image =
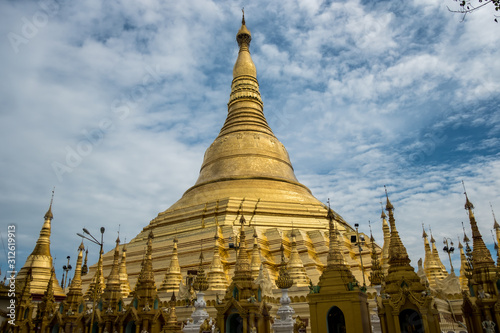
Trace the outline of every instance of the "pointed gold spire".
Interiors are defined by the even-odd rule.
[[[239,275],[247,277],[248,276],[251,278],[250,260],[249,260],[246,248],[246,238],[244,229],[245,219],[242,214],[240,221],[241,226],[239,240],[239,247],[236,261],[235,265],[234,278]]]
[[[324,272],[331,270],[337,270],[342,271],[345,276],[350,279],[354,279],[352,273],[345,263],[345,262],[340,245],[339,234],[335,227],[335,216],[329,204],[327,218],[329,221],[329,250],[327,258],[327,266]]]
[[[380,202],[381,206],[381,210],[382,228],[384,241],[382,249],[382,254],[381,263],[383,274],[385,275],[388,273],[389,263],[388,264],[389,258],[390,239],[391,235],[390,232],[390,228],[387,222],[386,217],[382,203],[383,202]]]
[[[54,191],[53,190],[51,200],[48,211],[44,216],[45,221],[40,232],[40,234],[34,249],[31,254],[33,256],[44,256],[51,257],[50,248],[51,224],[52,219],[53,221],[53,214],[51,208],[52,208],[53,198]]]
[[[460,264],[461,262],[460,269],[459,277],[460,285],[462,290],[467,290],[468,288],[468,280],[466,276],[467,260],[464,252],[464,248],[459,238],[459,243],[458,247],[460,252]]]
[[[96,295],[98,299],[102,293],[103,292],[105,287],[103,271],[103,263],[102,265],[103,259],[103,252],[100,252],[97,266],[92,279],[89,285],[89,287],[85,293],[84,297],[87,301],[93,299],[94,295]]]
[[[120,241],[119,236],[116,240],[116,244],[114,252],[112,267],[107,279],[105,288],[102,295],[103,305],[103,309],[105,309],[108,314],[111,312],[117,313],[118,309],[118,303],[122,298],[120,283],[119,266],[119,247]]]
[[[81,277],[82,263],[84,246],[83,239],[78,249],[78,255],[75,270],[74,276],[69,287],[69,291],[66,298],[64,302],[64,313],[70,312],[77,313],[79,305],[83,302],[82,282]]]
[[[395,220],[393,212],[394,211],[394,207],[390,201],[388,196],[387,189],[385,189],[386,193],[386,209],[388,212],[389,218],[389,222],[391,229],[391,235],[389,255],[389,266],[390,264],[389,272],[397,267],[402,266],[410,266],[410,260],[406,250],[399,236],[399,234],[396,228]]]
[[[430,226],[429,228],[431,236],[432,249],[427,238],[427,234],[424,227],[423,223],[422,223],[424,243],[425,254],[424,263],[424,271],[430,286],[433,288],[437,288],[438,282],[443,279],[448,275],[445,268],[440,259],[435,243]]]
[[[254,228],[253,238],[254,240],[251,257],[251,265],[252,277],[254,280],[258,277],[260,269],[261,264],[262,264],[260,248],[258,242],[258,236],[256,228]]]
[[[370,225],[370,233],[371,255],[371,259],[372,263],[371,272],[369,278],[370,281],[372,286],[379,285],[383,284],[382,283],[383,277],[383,273],[382,268],[380,264],[376,248],[376,245],[375,240],[372,234],[371,227]]]
[[[436,247],[435,240],[433,237],[432,231],[429,225],[429,229],[431,234],[431,246],[433,259],[436,264],[438,269],[436,278],[440,279],[444,279],[444,278],[449,275],[444,265],[440,259],[439,254],[439,253]]]
[[[144,261],[134,292],[134,297],[138,300],[137,304],[140,311],[147,312],[151,310],[154,304],[157,299],[157,290],[156,286],[152,261],[153,244],[153,240],[154,236],[152,230],[151,230],[148,235],[146,252],[145,254]]]
[[[209,290],[226,290],[228,286],[228,282],[226,277],[226,273],[220,255],[220,243],[219,228],[218,221],[216,220],[214,240],[214,250],[212,262],[210,266],[209,271],[207,275],[207,279]]]
[[[181,269],[179,264],[178,255],[178,241],[177,237],[174,237],[173,241],[172,256],[171,254],[170,264],[163,281],[159,291],[171,292],[178,291],[180,282],[182,280]]]
[[[264,201],[300,202],[304,204],[322,205],[319,201],[311,195],[311,191],[297,180],[287,152],[283,144],[279,142],[269,126],[265,117],[255,65],[250,54],[251,33],[244,20],[236,36],[239,48],[238,56],[233,68],[233,79],[229,98],[227,118],[219,134],[210,147],[206,150],[198,179],[194,186],[187,190],[181,199],[168,210],[173,210],[195,205],[203,205],[207,202],[214,202],[222,196],[240,198],[245,197],[245,193],[251,193],[252,197]]]
[[[53,189],[51,199],[48,211],[44,216],[44,222],[35,246],[32,252],[28,257],[24,265],[19,272],[16,280],[24,280],[29,268],[34,279],[30,285],[32,295],[33,294],[43,295],[47,289],[48,283],[51,277],[51,270],[53,267],[53,259],[51,255],[50,248],[51,222],[53,218],[52,208],[54,193]],[[53,286],[54,294],[58,297],[63,297],[65,294],[58,282],[56,276],[52,280],[54,284]]]
[[[297,249],[297,245],[295,232],[292,228],[291,235],[291,251],[289,261],[287,265],[291,279],[292,278],[293,282],[297,287],[308,286],[310,280],[305,270],[304,266]]]
[[[490,203],[490,207],[492,212],[493,220],[494,218],[494,223],[493,227],[497,232],[497,239],[500,239],[498,235],[498,231],[500,230],[500,226],[497,222],[493,208],[491,202]]]
[[[120,263],[119,274],[120,286],[122,297],[125,298],[131,293],[131,289],[127,270],[126,259],[126,244],[124,244],[122,250],[122,255]],[[125,241],[126,243],[126,238]]]
[[[489,251],[486,246],[483,240],[473,213],[474,205],[471,203],[465,190],[465,184],[464,186],[464,194],[466,198],[465,209],[467,210],[472,231],[473,245],[473,249],[472,253],[473,259],[473,263],[472,263],[474,270],[484,268],[494,268],[494,262]]]

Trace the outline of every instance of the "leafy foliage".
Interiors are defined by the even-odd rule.
[[[457,2],[458,2],[461,8],[458,10],[452,10],[448,8],[451,12],[460,13],[464,14],[464,19],[466,14],[471,13],[485,6],[490,3],[494,6],[495,10],[496,11],[500,11],[500,0],[453,0]],[[497,17],[495,17],[494,21],[498,22]]]

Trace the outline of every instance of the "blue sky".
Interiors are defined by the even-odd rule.
[[[237,3],[202,0],[182,1],[80,1],[39,1],[5,1],[0,4],[0,58],[3,76],[0,86],[0,128],[4,143],[0,147],[2,238],[5,244],[8,224],[17,225],[17,261],[20,269],[38,236],[54,185],[52,250],[59,276],[67,254],[75,261],[82,226],[97,234],[100,226],[106,226],[105,251],[111,250],[120,224],[121,240],[133,238],[149,221],[180,198],[183,192],[195,183],[205,150],[217,135],[225,119],[237,47],[235,36],[241,21],[241,7],[245,6],[247,26],[252,33],[251,53],[256,65],[265,114],[274,132],[287,148],[298,178],[324,203],[330,198],[332,207],[352,225],[359,222],[361,230],[367,233],[370,219],[375,237],[381,244],[380,202],[387,184],[395,212],[398,229],[414,265],[423,254],[422,223],[430,225],[439,250],[444,236],[455,239],[462,234],[461,221],[467,222],[461,180],[465,181],[483,237],[491,247],[493,241],[490,233],[493,223],[490,204],[500,213],[500,98],[499,25],[493,21],[494,10],[487,7],[466,17],[450,13],[447,8],[457,5],[455,1],[297,1]],[[93,263],[98,249],[90,248]],[[443,253],[441,261],[450,266]],[[459,257],[454,255],[456,269]]]

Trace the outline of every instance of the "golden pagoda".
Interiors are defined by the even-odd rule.
[[[122,255],[120,263],[119,274],[120,286],[123,299],[124,298],[125,298],[129,295],[131,291],[128,274],[127,272],[126,259],[126,244],[124,244],[122,250]]]
[[[425,252],[424,263],[424,271],[428,281],[431,288],[436,289],[439,281],[443,279],[447,276],[443,270],[441,266],[442,264],[439,258],[435,244],[435,241],[431,233],[431,237],[432,249],[429,242],[427,233],[422,225],[423,229],[422,237],[424,240],[424,248]]]
[[[389,199],[386,191],[387,200],[386,209],[388,211],[391,234],[389,257],[389,269],[380,296],[377,296],[377,304],[382,330],[385,333],[414,332],[425,332],[436,333],[441,332],[438,316],[438,311],[434,304],[434,300],[430,292],[422,283],[420,278],[410,264],[410,259],[397,231],[393,212],[394,208]]]
[[[298,253],[294,249],[292,266],[302,277],[302,281],[311,280],[316,283],[323,270],[328,250],[327,241],[328,222],[325,217],[327,213],[326,206],[314,197],[309,189],[297,180],[286,149],[270,129],[263,112],[263,103],[260,95],[256,69],[249,51],[251,35],[244,21],[236,37],[239,47],[239,53],[233,69],[233,78],[229,100],[227,118],[218,136],[206,151],[198,179],[194,185],[186,191],[180,200],[154,218],[140,233],[127,244],[127,270],[131,283],[137,280],[144,246],[151,229],[155,234],[155,251],[153,256],[160,261],[175,260],[169,246],[176,236],[182,247],[177,254],[182,276],[197,267],[197,257],[194,249],[200,241],[209,246],[205,250],[215,253],[217,242],[213,242],[213,231],[217,223],[220,228],[219,238],[227,240],[238,233],[238,220],[243,215],[248,216],[249,224],[259,237],[258,247],[265,256],[263,266],[273,281],[278,276],[279,246],[293,228],[300,239],[297,243]],[[233,252],[221,251],[220,256],[225,272],[229,278],[234,270],[236,257]],[[354,231],[339,214],[334,212],[334,223],[341,234]],[[358,254],[350,247],[342,247],[351,252],[349,266],[356,270],[354,274],[361,277]],[[158,285],[162,286],[160,278],[167,274],[168,266],[163,265],[156,273]],[[112,252],[105,254],[103,270],[110,270]],[[369,251],[365,252],[367,267],[364,273],[369,274]],[[257,276],[259,265],[254,261],[253,276]],[[87,286],[91,277],[85,277]],[[342,242],[349,243],[342,236]],[[207,297],[215,297],[208,293]]]
[[[66,329],[70,331],[74,329],[83,329],[85,327],[84,312],[86,307],[83,296],[81,279],[82,263],[84,247],[83,240],[78,249],[77,265],[76,263],[74,276],[69,287],[69,291],[66,298],[62,304],[62,313],[64,320]]]
[[[338,236],[334,229],[334,216],[333,211],[329,210],[327,216],[330,222],[329,232],[330,244],[326,268],[320,278],[317,288],[312,288],[311,293],[307,296],[310,312],[311,332],[344,332],[351,333],[364,332],[371,333],[371,328],[369,310],[366,292],[360,288],[358,283],[348,266],[344,262],[337,240]]]
[[[20,270],[16,278],[18,280],[25,280],[29,270],[31,271],[32,279],[30,286],[30,292],[35,300],[40,300],[48,288],[49,279],[51,281],[54,294],[57,300],[64,299],[65,295],[55,276],[51,280],[53,265],[53,259],[51,255],[50,248],[51,224],[53,219],[52,206],[54,190],[53,193],[49,208],[44,217],[44,223],[41,230],[34,249],[27,259],[24,265]]]
[[[246,249],[246,238],[244,228],[245,220],[243,215],[240,220],[241,227],[240,228],[239,241],[237,247],[237,257],[234,274],[232,282],[227,289],[224,299],[220,303],[215,305],[217,312],[217,324],[221,333],[239,332],[246,333],[251,333],[255,332],[264,333],[268,333],[271,331],[270,322],[270,313],[271,307],[262,297],[262,290],[260,286],[253,281],[250,261]]]
[[[498,278],[497,273],[497,269],[490,253],[483,240],[473,213],[474,205],[470,202],[465,192],[466,199],[465,208],[469,216],[470,225],[472,230],[473,247],[472,252],[472,261],[470,271],[470,282],[469,293],[464,293],[464,297],[462,309],[467,327],[470,332],[481,332],[484,327],[499,327],[500,322],[499,293],[497,285]]]

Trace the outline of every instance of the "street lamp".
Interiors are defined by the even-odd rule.
[[[101,227],[100,230],[101,235],[101,239],[100,242],[85,228],[82,229],[84,233],[91,237],[92,238],[89,238],[83,234],[77,233],[77,235],[90,241],[91,242],[100,246],[99,259],[102,255],[103,251],[103,235],[105,231],[105,227]],[[93,330],[93,327],[95,315],[95,306],[97,295],[97,286],[100,280],[100,275],[99,277],[101,266],[101,261],[102,260],[98,260],[98,265],[96,275],[96,282],[94,288],[93,304],[92,309],[92,314],[90,328],[90,332],[94,331]]]
[[[361,267],[363,279],[363,290],[366,290],[366,282],[364,268],[362,257],[362,249],[361,245],[365,243],[364,237],[363,235],[359,236],[359,234],[358,230],[359,224],[357,223],[355,223],[356,233],[356,242],[355,244],[358,248],[360,257]]]
[[[443,242],[443,243],[445,246],[443,247],[443,251],[447,253],[449,257],[451,270],[451,273],[454,273],[454,271],[451,258],[451,253],[455,252],[454,251],[453,242],[450,238],[444,237]],[[449,239],[449,243],[448,241]]]
[[[72,267],[69,262],[70,262],[70,256],[67,256],[68,263],[66,264],[68,265],[63,265],[63,272],[64,270],[62,282],[63,286],[63,291],[65,291],[66,286],[66,282],[68,278],[68,274]]]

